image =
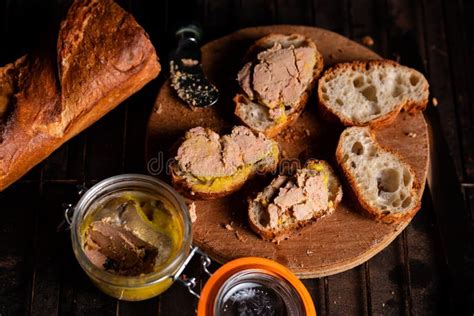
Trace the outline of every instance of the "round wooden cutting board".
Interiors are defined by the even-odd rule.
[[[194,244],[206,252],[215,260],[222,263],[232,259],[248,256],[258,256],[273,259],[285,265],[301,278],[322,277],[347,270],[364,262],[386,247],[407,225],[411,220],[389,225],[376,222],[356,212],[351,204],[349,194],[345,194],[341,204],[333,214],[302,230],[294,237],[278,244],[262,241],[247,225],[247,200],[269,183],[271,177],[255,179],[246,184],[243,189],[229,197],[211,201],[196,201],[197,220],[193,225]],[[258,38],[271,33],[299,33],[314,39],[324,58],[325,66],[340,62],[381,58],[377,54],[362,46],[330,31],[311,27],[280,25],[244,29],[206,44],[202,48],[204,71],[221,92],[220,101],[211,108],[194,112],[178,99],[166,81],[159,92],[148,126],[147,154],[150,170],[159,171],[159,165],[168,159],[176,142],[183,136],[186,130],[196,126],[207,126],[218,132],[227,132],[234,125],[239,124],[233,114],[234,107],[232,98],[237,90],[236,75],[242,65],[241,61],[247,48]],[[334,167],[334,152],[342,127],[319,120],[316,109],[316,98],[312,95],[304,112],[294,125],[278,136],[284,158],[298,158],[303,161],[308,158],[327,159]],[[412,116],[402,113],[392,125],[376,132],[377,139],[384,146],[400,153],[416,172],[421,193],[424,189],[429,160],[428,129],[422,114]],[[169,177],[163,169],[158,176],[170,182]]]

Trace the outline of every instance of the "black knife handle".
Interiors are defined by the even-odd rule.
[[[175,36],[178,40],[178,42],[191,40],[197,43],[201,41],[203,34],[202,28],[200,27],[196,24],[190,24],[181,27],[175,32]]]

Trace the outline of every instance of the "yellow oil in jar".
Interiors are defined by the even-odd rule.
[[[88,273],[93,282],[108,295],[121,299],[130,301],[143,300],[160,294],[171,286],[173,282],[171,275],[166,275],[154,280],[152,276],[158,274],[167,268],[177,256],[183,242],[183,223],[176,209],[165,198],[161,199],[154,195],[136,191],[122,191],[110,195],[92,204],[81,223],[80,230],[80,242],[87,257],[87,240],[88,232],[94,222],[104,221],[133,233],[136,237],[158,249],[154,264],[153,271],[136,275],[121,275],[112,269],[108,269],[105,265],[93,264],[99,269],[104,270],[98,278],[95,274]]]

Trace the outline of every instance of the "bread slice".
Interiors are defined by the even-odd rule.
[[[186,133],[184,140],[177,150],[176,158],[171,162],[170,167],[173,186],[189,197],[210,200],[228,195],[239,189],[250,178],[257,174],[263,174],[274,171],[277,167],[279,159],[279,152],[278,143],[260,134],[256,135],[249,129],[243,126],[238,126],[233,128],[229,135],[220,136],[210,129],[199,127],[193,128]]]
[[[336,209],[342,198],[342,187],[336,175],[331,167],[327,162],[320,160],[309,160],[303,168],[297,170],[295,176],[287,176],[281,175],[276,178],[253,200],[249,202],[249,221],[251,228],[265,240],[278,242],[289,237],[299,229],[331,213]]]
[[[351,127],[342,132],[336,151],[336,159],[350,187],[353,194],[362,210],[374,218],[387,223],[397,222],[414,215],[421,205],[421,200],[415,174],[411,167],[403,161],[397,154],[382,148],[378,143],[368,127]]]
[[[247,62],[239,73],[238,80],[242,90],[234,97],[235,113],[243,123],[255,131],[263,133],[270,137],[276,136],[280,131],[294,122],[303,110],[310,94],[323,68],[323,59],[316,46],[315,42],[311,39],[298,34],[285,35],[281,34],[271,34],[256,41],[254,45],[250,47],[245,58]]]
[[[372,61],[359,61],[338,64],[327,70],[319,80],[318,89],[319,108],[324,116],[338,119],[344,126],[369,126],[373,128],[378,128],[392,123],[400,111],[403,109],[410,113],[424,110],[428,102],[429,85],[426,79],[420,72],[388,60],[374,60]]]

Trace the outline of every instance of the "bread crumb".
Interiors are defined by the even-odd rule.
[[[416,138],[417,136],[417,134],[412,132],[408,132],[410,133],[406,133],[407,136],[412,138]]]
[[[305,129],[305,132],[308,137],[311,136],[311,133],[309,129]]]
[[[189,212],[191,220],[192,224],[193,223],[197,220],[196,207],[196,206],[194,202],[192,202],[192,203],[188,205]]]
[[[432,100],[433,107],[434,105],[435,107],[438,106],[438,101],[436,97],[433,97]]]
[[[235,234],[236,238],[240,241],[242,242],[246,242],[247,240],[247,238],[243,237],[236,229]]]
[[[231,222],[229,223],[224,225],[225,228],[230,231],[234,231],[235,230],[232,226],[233,222]]]
[[[314,251],[312,251],[308,249],[307,251],[306,249],[306,255],[309,256],[314,253],[312,252]]]
[[[362,44],[368,46],[373,46],[374,44],[374,42],[373,38],[367,35],[362,38]]]

